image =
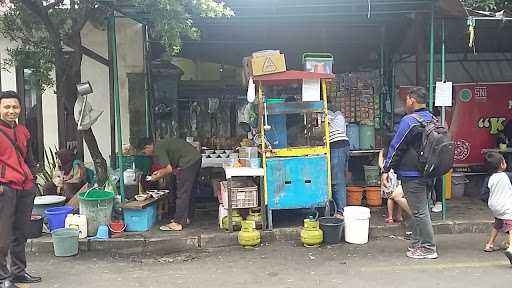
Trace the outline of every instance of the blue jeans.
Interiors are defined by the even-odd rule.
[[[336,204],[338,212],[343,213],[344,207],[346,207],[347,200],[346,193],[346,181],[345,172],[348,166],[349,155],[350,147],[348,146],[346,147],[338,148],[334,148],[330,150],[331,172],[331,179],[333,198]]]

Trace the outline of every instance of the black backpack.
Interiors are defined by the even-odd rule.
[[[452,168],[454,160],[454,143],[450,136],[447,128],[439,124],[438,119],[433,116],[431,121],[425,121],[419,114],[415,113],[411,115],[423,126],[422,140],[420,148],[418,152],[419,159],[424,167],[423,173],[426,178],[435,178],[440,177],[448,172]]]

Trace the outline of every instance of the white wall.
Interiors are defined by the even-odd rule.
[[[44,143],[45,148],[50,147],[58,147],[59,143],[58,132],[58,127],[57,104],[57,97],[55,93],[55,89],[53,87],[49,87],[43,92],[42,99],[42,111]]]
[[[144,72],[142,25],[128,18],[118,18],[116,24],[120,92],[121,114],[123,135],[122,140],[124,144],[128,143],[130,133],[128,99],[128,73],[140,73]],[[109,78],[109,68],[84,55],[82,63],[82,80],[91,82],[95,93],[88,98],[94,108],[105,111],[93,128],[99,147],[104,157],[108,158],[110,154],[111,132],[110,114],[116,111],[110,111]],[[45,146],[49,147],[58,146],[57,100],[54,87],[50,87],[43,93],[43,126]],[[94,51],[105,58],[108,58],[107,30],[100,30],[87,23],[82,32],[82,40],[84,46]],[[3,90],[16,90],[16,78],[14,66],[8,71],[1,70],[1,82]],[[6,49],[12,45],[9,41],[0,37],[0,59],[2,66],[7,55]],[[84,142],[84,156],[86,162],[91,162],[91,157]]]
[[[122,129],[123,133],[122,140],[124,144],[128,143],[130,132],[129,122],[128,91],[128,84],[127,73],[143,72],[143,42],[142,25],[130,19],[124,18],[118,18],[116,24],[117,41],[120,95],[121,119]],[[104,112],[99,121],[92,127],[97,139],[99,147],[104,157],[108,158],[111,153],[110,147],[111,141],[111,124],[116,125],[110,122],[110,113],[115,113],[115,111],[110,111],[109,86],[109,71],[107,67],[84,55],[82,66],[82,80],[91,82],[95,94],[89,98],[92,105],[97,109],[103,110]],[[108,50],[107,31],[102,31],[97,29],[88,23],[82,31],[82,37],[83,45],[99,54],[105,58],[108,58]],[[92,160],[85,144],[85,161],[88,162]]]
[[[44,147],[58,147],[58,136],[57,105],[57,99],[54,87],[48,87],[44,92],[42,96],[43,131],[44,135]],[[5,59],[8,58],[7,52],[7,48],[12,47],[14,44],[6,39],[0,37],[0,61],[2,68],[0,72],[1,74],[1,84],[2,90],[17,90],[16,83],[16,78],[15,67],[7,67],[5,63]],[[6,67],[9,70],[5,70]]]
[[[0,64],[2,68],[0,72],[1,74],[1,84],[2,90],[12,90],[16,91],[16,82],[15,67],[8,67],[9,71],[5,71],[6,66],[5,61],[8,57],[7,52],[7,48],[12,47],[12,43],[8,40],[0,36]]]

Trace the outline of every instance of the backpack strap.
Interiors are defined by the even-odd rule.
[[[431,121],[428,121],[426,120],[417,113],[412,113],[411,116],[417,120],[423,127],[426,127],[428,123],[435,122],[433,123],[437,123],[438,121],[438,119],[434,116],[432,114],[432,118]]]
[[[3,129],[0,129],[0,133],[4,135],[9,141],[19,155],[23,158],[21,151],[21,149],[16,141],[9,136]]]
[[[416,113],[412,113],[411,116],[417,120],[420,124],[425,127],[427,123],[426,122],[420,115]]]

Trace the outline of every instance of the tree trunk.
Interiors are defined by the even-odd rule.
[[[81,47],[82,47],[80,35],[72,35],[67,39],[70,46],[74,51],[66,55],[60,50],[60,53],[56,53],[56,66],[57,70],[61,76],[61,78],[57,84],[57,97],[63,100],[64,108],[69,113],[73,113],[75,101],[77,97],[76,84],[81,83],[81,69],[82,55]],[[108,177],[107,163],[98,146],[97,140],[91,128],[84,131],[79,131],[88,148],[95,167],[98,185],[100,186],[104,185]]]
[[[99,186],[103,186],[108,178],[107,162],[103,157],[99,149],[96,138],[91,128],[87,130],[83,131],[82,130],[81,134],[88,148],[94,163],[95,168],[96,172],[97,180]]]

